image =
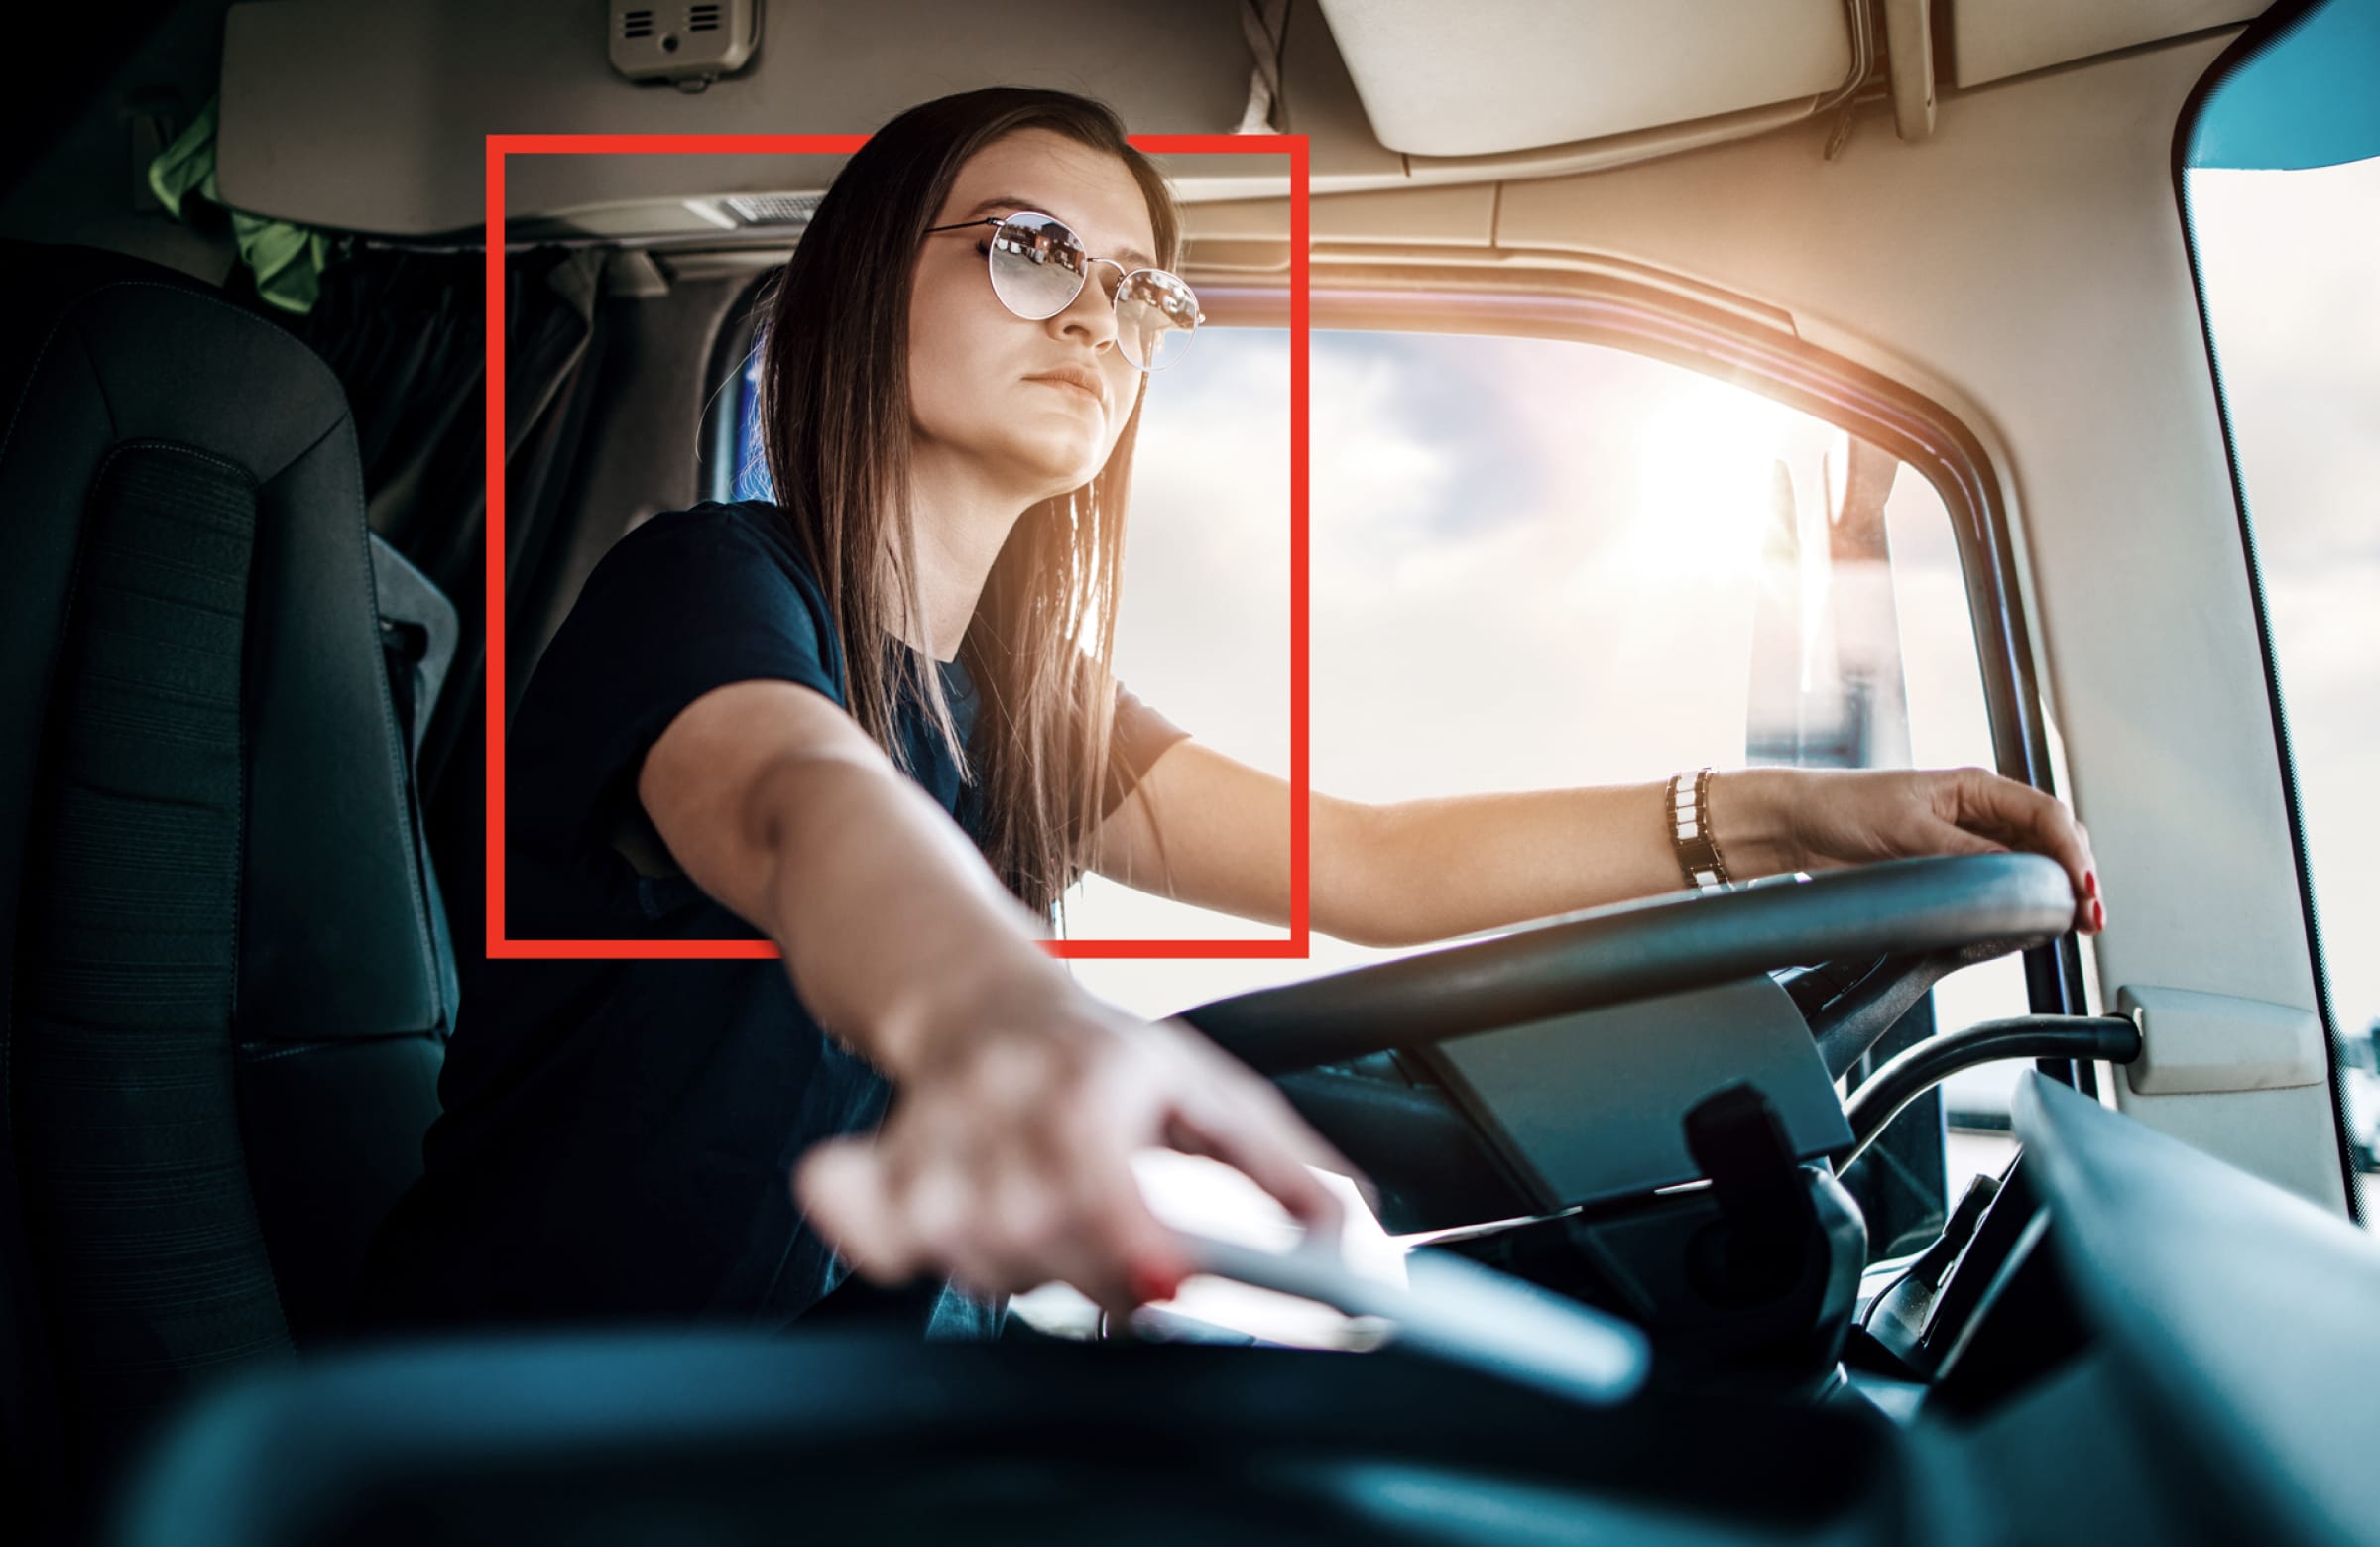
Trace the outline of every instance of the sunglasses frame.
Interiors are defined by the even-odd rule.
[[[1190,298],[1195,316],[1191,327],[1183,331],[1191,338],[1207,320],[1189,284],[1169,271],[1146,266],[1129,270],[1117,259],[1090,255],[1077,232],[1062,220],[1038,210],[1017,210],[1004,216],[992,216],[926,228],[927,235],[988,225],[1000,229],[1021,216],[1033,216],[1057,229],[1084,251],[1085,266],[1077,276],[1074,290],[1058,307],[1037,317],[1017,310],[1001,292],[996,279],[993,283],[994,295],[1011,313],[1028,320],[1047,320],[1072,306],[1088,282],[1088,269],[1095,264],[1105,264],[1120,271],[1117,290],[1110,298],[1111,306],[1119,309],[1126,286],[1138,274],[1156,275],[1176,285]],[[987,278],[992,278],[991,265],[997,261],[998,246],[987,243]],[[1167,367],[1171,362],[1153,366],[1131,361],[1144,375]],[[1117,347],[1123,352],[1121,327]]]

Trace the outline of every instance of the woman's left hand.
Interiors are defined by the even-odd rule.
[[[2062,801],[1983,769],[1851,771],[1757,768],[1716,774],[1710,798],[1713,832],[1732,872],[1743,877],[1779,871],[1813,871],[1911,857],[2024,851],[2045,854],[2065,867],[2075,888],[2077,930],[2089,934],[2104,928],[2106,915],[2087,833]]]

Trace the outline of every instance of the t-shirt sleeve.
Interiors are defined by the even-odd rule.
[[[514,827],[568,855],[605,841],[622,819],[638,820],[634,783],[646,753],[681,710],[715,688],[745,680],[777,679],[808,686],[840,704],[840,658],[822,599],[790,545],[754,530],[750,518],[715,506],[655,516],[624,536],[599,561],[536,669],[516,712],[508,756],[508,800]]]
[[[1108,766],[1103,785],[1101,819],[1113,814],[1163,752],[1192,735],[1149,706],[1119,682]]]

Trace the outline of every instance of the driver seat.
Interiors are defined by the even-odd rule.
[[[403,708],[427,717],[405,643],[453,627],[450,607],[375,558],[367,533],[355,432],[338,379],[302,343],[187,277],[118,253],[0,241],[0,292],[21,298],[0,317],[0,929],[7,1014],[0,1026],[0,1302],[8,1323],[0,1354],[0,1487],[15,1502],[0,1535],[22,1539],[68,1522],[155,1419],[203,1383],[333,1336],[364,1244],[417,1168],[458,989],[435,880],[422,843]],[[406,578],[420,617],[386,620],[375,599]]]

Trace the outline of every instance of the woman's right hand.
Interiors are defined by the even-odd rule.
[[[822,1142],[803,1157],[792,1176],[796,1201],[827,1242],[870,1281],[891,1286],[930,1272],[983,1299],[1021,1292],[1054,1280],[1072,1284],[1117,1318],[1142,1303],[1169,1298],[1192,1267],[1175,1236],[1148,1210],[1130,1167],[1132,1153],[1156,1145],[1215,1158],[1243,1172],[1283,1204],[1307,1230],[1335,1243],[1343,1222],[1339,1200],[1308,1166],[1363,1180],[1350,1162],[1309,1128],[1276,1088],[1180,1021],[1141,1022],[1063,980],[1005,1007],[981,1006],[964,1033],[941,1038],[898,1082],[892,1111],[877,1134]]]

